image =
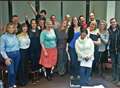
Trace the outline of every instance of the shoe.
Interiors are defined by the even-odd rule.
[[[77,79],[80,79],[80,77],[81,76],[77,75]]]
[[[17,86],[15,85],[13,85],[13,88],[17,88]]]
[[[48,76],[47,75],[47,80],[50,81],[52,80],[52,77]]]
[[[117,87],[120,87],[120,82],[119,80],[116,84]]]
[[[74,78],[74,76],[70,76],[70,79],[73,80]]]

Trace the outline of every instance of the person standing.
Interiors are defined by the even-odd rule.
[[[115,18],[111,18],[110,21],[110,26],[108,30],[109,32],[109,36],[110,34],[109,39],[109,46],[110,56],[112,60],[112,82],[115,83],[116,83],[116,85],[120,87],[120,26],[118,24],[116,19]]]
[[[20,50],[21,58],[18,71],[18,84],[22,86],[24,86],[28,83],[29,79],[29,72],[28,67],[29,69],[28,65],[30,65],[28,63],[30,59],[29,54],[30,56],[29,46],[30,48],[30,39],[28,33],[28,28],[27,24],[24,23],[20,26],[22,27],[20,32],[21,33],[17,35],[17,37],[19,41],[20,46]]]
[[[43,66],[45,68],[46,72],[46,76],[49,81],[52,80],[52,72],[55,66],[56,66],[57,60],[57,50],[56,46],[57,48],[56,43],[56,35],[54,29],[52,27],[52,22],[50,21],[49,20],[46,24],[46,29],[41,32],[40,38],[41,48],[42,46],[41,56],[39,62],[39,64]]]
[[[20,59],[20,53],[19,48],[20,50],[19,42],[16,35],[16,28],[15,28],[13,23],[8,23],[6,27],[6,32],[1,36],[0,41],[1,41],[0,48],[0,52],[2,56],[5,60],[5,64],[7,65],[8,75],[8,85],[9,87],[7,88],[16,88],[16,74],[17,72]]]
[[[82,30],[81,33],[80,37],[76,40],[75,47],[76,52],[78,56],[78,60],[80,61],[80,71],[79,69],[80,77],[80,86],[85,86],[89,84],[90,80],[90,78],[89,80],[92,68],[92,64],[94,59],[94,44],[92,40],[92,39],[87,36],[88,32],[87,30]]]
[[[57,68],[58,74],[62,76],[63,75],[66,73],[66,70],[68,58],[66,50],[67,42],[67,32],[66,34],[67,26],[67,20],[63,20],[61,23],[61,25],[59,29],[57,31],[56,29],[57,43],[58,57]]]
[[[67,38],[68,46],[68,50],[70,57],[70,78],[71,80],[78,77],[79,79],[78,65],[78,59],[75,49],[75,44],[76,40],[80,35],[80,28],[77,17],[73,17],[72,20],[71,25],[68,30],[68,40]]]
[[[103,75],[105,71],[105,63],[107,63],[108,59],[108,51],[107,46],[108,48],[109,33],[107,29],[107,24],[104,20],[100,20],[99,27],[99,31],[98,35],[100,36],[101,43],[102,44],[98,45],[99,59],[99,75],[102,76],[103,76]]]

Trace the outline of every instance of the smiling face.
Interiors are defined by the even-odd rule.
[[[78,21],[77,17],[73,17],[73,21],[72,19],[73,23],[73,25],[78,25]]]
[[[11,34],[15,33],[16,29],[14,25],[15,24],[10,23],[8,24],[7,24],[6,28],[6,32],[10,33]]]
[[[117,23],[116,19],[111,19],[113,20],[110,20],[111,27],[114,29],[115,27],[116,29]]]
[[[51,29],[53,26],[51,21],[48,21],[46,24],[47,29]]]
[[[22,32],[26,33],[28,30],[28,29],[27,25],[26,25],[22,27]]]

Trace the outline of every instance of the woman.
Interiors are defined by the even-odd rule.
[[[56,37],[54,29],[52,27],[52,22],[50,21],[48,21],[46,25],[46,30],[43,30],[41,33],[40,37],[40,41],[42,48],[41,55],[39,63],[41,65],[45,68],[47,74],[47,78],[48,80],[52,80],[52,76],[51,72],[55,66],[57,61],[57,54],[56,41]]]
[[[78,60],[80,61],[80,85],[82,86],[86,86],[89,82],[90,75],[91,73],[92,65],[94,58],[94,45],[92,40],[87,36],[88,32],[87,30],[82,30],[81,33],[80,37],[76,40],[75,46],[76,52],[78,56]]]
[[[61,25],[59,29],[57,31],[56,29],[57,43],[58,54],[58,58],[57,69],[60,76],[61,74],[61,76],[65,74],[66,70],[67,62],[67,58],[68,60],[66,49],[67,39],[67,35],[66,31],[67,27],[67,22],[68,21],[64,20],[61,22]]]
[[[30,40],[28,33],[28,28],[27,24],[24,23],[20,26],[22,27],[20,31],[20,34],[17,35],[20,45],[21,60],[20,61],[18,72],[18,81],[19,85],[23,86],[27,84],[28,82],[28,74],[29,76],[28,71],[28,62],[30,58],[29,55]]]
[[[1,37],[1,45],[0,43],[1,53],[2,56],[5,60],[5,62],[7,66],[8,74],[8,84],[9,88],[16,88],[16,74],[17,72],[20,59],[20,55],[19,48],[20,50],[19,43],[19,42],[15,33],[16,31],[16,30],[13,23],[8,23],[6,27],[6,31]]]
[[[80,76],[77,75],[79,75],[78,70],[78,62],[77,58],[78,60],[77,55],[75,49],[75,44],[76,40],[80,35],[80,25],[79,27],[78,23],[79,25],[77,17],[73,17],[72,20],[71,25],[68,30],[68,37],[67,42],[68,40],[68,50],[70,57],[70,76],[71,74],[70,79],[72,79]]]
[[[39,57],[40,53],[40,47],[39,36],[39,32],[37,28],[37,24],[35,19],[32,19],[31,22],[31,27],[29,32],[30,42],[31,40],[30,47],[30,55],[32,67],[33,81],[34,84],[36,80],[37,82],[38,80],[38,76],[37,72],[39,68],[39,59],[40,55]]]
[[[98,34],[99,33],[99,29],[97,28],[95,27],[97,27],[97,23],[95,21],[91,21],[90,26],[87,28],[88,32],[88,36],[93,40],[95,47],[94,57],[95,57],[93,64],[93,71],[98,72],[99,56],[98,47],[99,46],[101,42],[100,37]]]
[[[104,20],[100,20],[99,27],[99,32],[101,43],[99,46],[99,49],[98,50],[100,54],[99,61],[99,75],[102,76],[103,76],[103,74],[105,70],[105,63],[107,62],[108,56],[107,58],[108,53],[107,46],[109,38],[109,32],[107,30],[107,24]]]

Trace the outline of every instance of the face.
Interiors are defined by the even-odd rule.
[[[91,23],[90,25],[90,29],[93,29],[94,30],[96,26],[96,24],[95,23]]]
[[[37,25],[35,20],[33,20],[31,24],[32,28],[32,29],[36,29]]]
[[[89,17],[91,21],[93,21],[95,17],[94,14],[95,13],[90,13],[90,16]]]
[[[84,17],[80,17],[80,21],[82,22],[86,20],[85,19]]]
[[[43,12],[39,14],[43,16],[46,17],[46,14]]]
[[[106,24],[101,22],[99,25],[99,30],[105,30],[106,25],[104,25]]]
[[[84,31],[82,34],[81,32],[81,39],[85,39],[87,35]]]
[[[15,24],[19,23],[19,17],[13,17],[12,20],[13,23]]]
[[[9,25],[7,28],[7,32],[11,34],[15,33],[16,29],[15,29],[14,25]]]
[[[28,31],[28,27],[27,26],[23,26],[25,27],[22,27],[22,31],[25,33]]]
[[[51,19],[52,22],[55,22],[56,20],[56,16],[52,16]]]
[[[46,25],[47,29],[51,29],[52,27],[53,26],[51,21],[48,21]]]
[[[74,17],[73,19],[73,23],[74,25],[78,25],[78,22],[77,17]]]
[[[116,28],[117,24],[116,20],[114,19],[110,21],[110,23],[112,27],[112,28]]]
[[[43,20],[39,20],[39,26],[44,26],[44,22],[46,21]]]

